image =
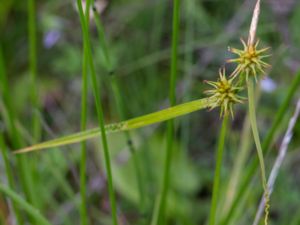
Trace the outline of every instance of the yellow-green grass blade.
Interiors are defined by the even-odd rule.
[[[105,129],[107,133],[111,133],[130,130],[139,128],[164,121],[194,112],[195,111],[210,107],[214,99],[212,98],[204,98],[185,103],[156,112],[145,115],[121,122],[106,125]],[[80,142],[89,139],[93,138],[100,135],[100,128],[95,128],[81,132],[80,132],[63,137],[41,143],[18,150],[13,153],[17,153],[15,154],[23,153],[50,148],[57,147]]]

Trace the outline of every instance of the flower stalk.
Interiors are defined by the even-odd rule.
[[[227,128],[228,122],[228,115],[225,115],[223,119],[219,137],[217,150],[216,153],[216,165],[214,177],[213,190],[211,207],[210,212],[209,221],[209,225],[215,225],[216,223],[216,219],[217,205],[218,201],[221,177],[221,172],[223,156]]]

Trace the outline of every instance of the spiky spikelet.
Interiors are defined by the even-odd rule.
[[[211,81],[206,81],[206,83],[213,87],[213,89],[205,91],[206,94],[211,95],[211,104],[210,109],[213,109],[220,106],[221,108],[220,117],[224,116],[229,114],[230,113],[232,117],[234,116],[233,111],[233,105],[237,103],[243,103],[244,98],[236,94],[243,89],[242,87],[238,87],[234,85],[233,81],[235,77],[233,77],[228,80],[226,77],[225,72],[225,68],[223,68],[219,70],[219,78],[217,82]]]
[[[229,47],[228,50],[233,53],[238,55],[238,58],[232,59],[227,60],[228,63],[237,63],[238,65],[236,69],[233,72],[231,76],[236,77],[240,74],[245,74],[246,78],[246,82],[247,80],[248,82],[249,76],[253,76],[256,81],[257,81],[257,74],[261,73],[261,75],[265,75],[265,69],[271,66],[267,63],[263,61],[263,59],[270,56],[271,55],[265,54],[268,49],[269,51],[269,47],[268,47],[261,49],[257,49],[257,48],[259,44],[259,40],[254,44],[256,45],[247,45],[243,39],[241,39],[244,48],[245,49],[241,50],[234,48]]]

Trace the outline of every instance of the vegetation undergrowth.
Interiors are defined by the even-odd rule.
[[[298,125],[295,126],[295,138],[289,143],[292,151],[288,153],[271,200],[271,191],[267,188],[268,169],[276,154],[277,143],[290,115],[289,110],[300,86],[300,72],[295,73],[293,80],[276,74],[288,74],[299,69],[276,33],[276,23],[271,22],[267,7],[261,10],[261,1],[257,0],[253,12],[249,33],[246,39],[241,39],[241,49],[230,47],[226,56],[224,46],[235,41],[249,29],[243,26],[252,12],[249,8],[250,1],[230,7],[222,3],[187,1],[153,1],[142,3],[135,0],[115,2],[100,0],[77,1],[72,12],[69,3],[45,3],[28,0],[24,11],[28,19],[24,22],[28,30],[28,43],[15,54],[10,53],[18,46],[23,46],[23,39],[15,40],[14,28],[7,22],[24,7],[22,3],[0,3],[0,32],[5,31],[0,39],[0,124],[1,172],[0,197],[0,223],[9,224],[52,224],[115,224],[159,225],[176,224],[205,224],[214,225],[249,224],[257,208],[257,200],[262,199],[259,207],[264,216],[256,214],[255,220],[265,224],[297,224],[299,216],[290,217],[287,205],[297,209],[297,180],[293,178],[293,169],[297,163],[298,141]],[[71,15],[54,15],[52,11],[56,7]],[[266,82],[274,82],[273,87],[266,89]],[[29,68],[19,57],[23,59],[28,57]],[[272,47],[272,61],[269,49],[265,43]],[[158,125],[166,121],[166,129]],[[61,19],[69,16],[73,19],[66,21]],[[68,135],[71,129],[80,131]],[[17,25],[19,35],[24,33]],[[255,146],[256,154],[250,152]],[[81,78],[76,77],[81,69]],[[260,16],[264,22],[258,24]],[[30,53],[23,58],[23,52]],[[214,112],[219,108],[219,116]],[[257,179],[259,173],[262,181]],[[41,151],[50,148],[54,150]]]

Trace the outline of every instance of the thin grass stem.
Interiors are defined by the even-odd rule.
[[[267,188],[266,177],[265,167],[263,153],[259,136],[257,125],[256,115],[255,108],[254,86],[253,82],[251,79],[249,79],[248,84],[248,96],[249,110],[249,114],[250,122],[252,130],[253,136],[257,151],[260,165],[261,173],[262,184],[264,189],[266,189]]]
[[[242,128],[240,143],[238,147],[238,152],[236,157],[235,158],[231,173],[230,172],[231,175],[228,182],[228,186],[226,189],[226,194],[224,197],[224,203],[222,207],[222,214],[223,216],[228,213],[229,209],[230,209],[235,196],[236,191],[238,187],[239,182],[242,178],[244,169],[248,158],[249,158],[251,146],[252,144],[250,138],[251,130],[249,118],[248,114],[244,120],[243,130]]]
[[[80,195],[81,199],[80,206],[80,215],[81,225],[87,225],[88,223],[87,208],[87,194],[86,190],[87,176],[86,172],[87,156],[87,152],[86,141],[82,141],[81,143],[81,147],[80,170]],[[84,43],[83,50],[82,75],[81,98],[81,131],[85,131],[87,126],[87,106],[88,84],[88,63],[87,65],[88,58],[87,47]],[[86,20],[89,21],[89,10],[91,2],[92,1],[88,0],[86,3],[86,7],[85,9],[86,15]]]
[[[29,61],[30,83],[30,95],[31,99],[30,99],[33,111],[32,112],[32,134],[34,141],[39,142],[41,135],[41,128],[39,110],[39,103],[38,92],[36,87],[37,71],[37,43],[36,6],[35,0],[28,0],[28,30],[29,52]],[[39,186],[37,180],[38,182],[38,171],[35,164],[36,160],[33,158],[36,156],[32,156],[32,158],[28,159],[24,159],[23,163],[26,171],[24,171],[26,178],[27,194],[29,198],[31,204],[38,208],[42,205],[37,195]]]
[[[191,13],[195,7],[195,0],[191,0],[186,2],[185,9],[186,26],[185,37],[185,43],[190,43],[194,42],[194,32],[195,34],[194,18],[190,16]],[[190,89],[192,82],[193,78],[192,77],[192,70],[193,58],[193,53],[194,52],[186,51],[184,55],[185,67],[184,66],[185,72],[185,80],[186,86],[185,84],[186,91],[183,98],[184,101],[189,101],[191,97],[191,93]],[[188,147],[190,136],[190,132],[191,118],[189,117],[182,121],[181,128],[183,130],[181,139],[182,139],[185,149],[188,149]],[[187,50],[187,46],[186,45],[186,50]]]
[[[117,81],[115,71],[112,64],[111,59],[111,53],[108,46],[105,35],[104,29],[99,15],[97,11],[93,7],[94,11],[94,15],[95,23],[97,28],[99,40],[100,45],[101,45],[105,61],[106,69],[110,77],[110,82],[113,92],[114,97],[116,102],[117,110],[120,116],[121,120],[125,120],[126,118],[125,112],[124,103],[121,93],[120,88]],[[144,206],[144,191],[142,179],[141,169],[139,161],[135,153],[136,151],[135,147],[130,134],[128,131],[125,131],[125,136],[127,144],[133,158],[136,175],[137,182],[139,191],[139,195],[141,210],[143,210]]]
[[[10,189],[14,189],[15,185],[13,175],[13,171],[10,163],[9,162],[8,155],[8,150],[5,144],[2,134],[0,134],[0,146],[5,168],[5,173],[8,181],[9,187]],[[0,44],[0,93],[3,99],[1,100],[5,103],[10,101],[8,101],[9,96],[8,89],[8,85],[5,66],[4,59],[2,51],[2,47]],[[20,212],[18,207],[13,201],[12,204],[16,220],[16,223],[19,225],[23,224]],[[8,125],[10,124],[8,121],[7,125],[10,128],[7,130],[11,130],[11,126]]]
[[[263,184],[265,203],[265,215],[264,224],[267,225],[268,223],[269,210],[270,206],[269,204],[270,198],[270,193],[267,185],[266,174],[265,166],[264,161],[263,152],[259,136],[259,132],[258,132],[256,116],[255,106],[254,87],[253,81],[251,78],[248,82],[248,94],[249,112],[250,122],[255,143],[258,155],[261,172],[262,186]]]
[[[28,27],[29,33],[28,31],[29,39],[29,66],[30,74],[31,86],[30,90],[31,96],[31,100],[33,107],[33,116],[32,120],[33,136],[36,140],[37,142],[40,138],[41,132],[41,126],[39,120],[39,108],[38,95],[36,87],[37,67],[37,52],[36,41],[37,43],[36,36],[36,13],[35,0],[28,0]]]
[[[285,158],[287,153],[288,147],[292,139],[293,135],[293,130],[295,126],[299,116],[300,112],[300,99],[298,99],[295,111],[289,122],[289,124],[281,143],[279,150],[279,153],[276,159],[269,176],[267,185],[269,192],[270,197],[272,193],[274,188],[274,185],[280,169]],[[253,225],[258,225],[260,221],[262,215],[265,208],[266,202],[265,196],[262,196],[259,206],[259,207],[256,213],[255,219],[253,223]],[[265,218],[265,224],[267,223],[266,219],[268,218],[266,216]]]
[[[171,162],[173,145],[174,135],[175,134],[174,129],[174,121],[170,120],[167,125],[167,144],[163,176],[162,191],[161,191],[159,200],[157,218],[153,220],[155,224],[162,224],[165,216],[167,197],[169,190],[170,176]],[[176,86],[177,74],[178,62],[177,64],[178,58],[177,59],[178,51],[178,46],[179,26],[179,22],[180,0],[173,0],[173,15],[172,36],[172,40],[171,63],[170,79],[169,98],[170,106],[174,106],[176,103]]]
[[[80,169],[80,191],[81,201],[80,205],[81,223],[82,225],[86,225],[88,224],[87,211],[86,206],[87,208],[86,191],[86,180],[87,175],[86,174],[87,154],[86,141],[82,141],[81,144],[81,148]],[[84,46],[83,63],[82,81],[81,102],[81,131],[85,131],[86,130],[87,118],[87,81],[88,83],[87,76],[87,56],[85,47]]]
[[[226,135],[228,120],[228,116],[224,116],[222,124],[221,129],[219,136],[218,145],[216,155],[216,165],[214,177],[213,189],[211,206],[209,220],[209,225],[215,225],[216,223],[217,205],[219,197],[220,184],[221,178],[221,172],[223,156],[224,149],[225,143]]]
[[[8,158],[8,154],[7,149],[4,142],[2,134],[0,134],[0,145],[2,157],[3,161],[4,161],[5,171],[9,187],[9,189],[13,190],[15,186],[12,169]],[[19,206],[14,202],[12,202],[12,205],[13,213],[16,219],[16,223],[19,225],[23,224],[22,221],[21,215],[19,210]]]
[[[295,77],[291,83],[290,87],[287,92],[288,92],[275,115],[272,125],[263,141],[262,145],[263,153],[266,154],[270,148],[277,130],[284,121],[283,118],[285,117],[286,113],[289,108],[289,105],[300,85],[300,70],[295,76]],[[259,165],[259,159],[254,159],[246,170],[243,176],[244,178],[237,193],[236,197],[228,213],[221,223],[223,225],[227,225],[229,224],[243,197],[246,192],[251,188],[250,184]]]
[[[83,32],[84,45],[86,46],[86,50],[88,55],[87,60],[88,58],[88,63],[91,74],[92,84],[98,120],[98,124],[101,131],[101,139],[104,152],[105,165],[107,174],[108,184],[109,195],[113,224],[116,225],[118,224],[117,215],[116,203],[113,182],[110,157],[109,152],[104,123],[104,118],[100,95],[99,93],[98,82],[94,65],[91,47],[89,30],[88,29],[88,20],[84,16],[81,0],[77,0],[77,6],[79,10],[80,19]]]

